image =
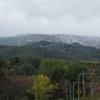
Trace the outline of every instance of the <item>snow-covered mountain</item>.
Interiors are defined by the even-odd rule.
[[[13,46],[11,45],[18,46],[24,45],[30,42],[38,42],[43,40],[51,42],[63,42],[63,41],[56,37],[57,36],[43,34],[28,34],[30,35],[27,34],[25,35],[20,35],[12,37],[6,37],[0,38],[0,45],[9,45]]]
[[[98,48],[100,48],[100,38],[98,37],[82,36],[75,35],[61,34],[55,34],[57,35],[53,35],[55,36],[64,42],[67,43],[71,44],[75,42],[78,43],[79,43],[85,46],[90,46]]]
[[[28,34],[24,35],[20,35],[12,37],[1,37],[0,40],[0,45],[12,45],[19,46],[24,45],[31,42],[38,42],[42,40],[49,41],[49,42],[64,43],[71,44],[75,42],[79,43],[85,46],[90,46],[98,48],[100,48],[100,38],[96,37],[82,36],[75,35],[61,34],[54,34],[50,35],[44,34]]]

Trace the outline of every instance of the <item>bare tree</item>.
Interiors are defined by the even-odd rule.
[[[18,85],[15,79],[16,74],[16,70],[10,69],[12,70],[9,70],[7,69],[5,74],[4,75],[0,80],[0,89],[2,93],[1,92],[1,96],[2,100],[10,100],[11,97],[13,97],[15,90],[16,88],[17,90]]]

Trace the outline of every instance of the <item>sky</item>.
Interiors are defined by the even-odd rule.
[[[30,33],[37,34],[64,34],[81,35],[85,35],[91,36],[100,37],[100,0],[0,0],[0,37],[7,36],[15,36],[21,34],[26,34]]]

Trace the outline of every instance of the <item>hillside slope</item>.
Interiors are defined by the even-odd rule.
[[[97,53],[100,52],[100,49],[97,49],[93,47],[84,46],[78,43],[67,44],[63,43],[57,43],[45,41],[42,41],[38,42],[31,42],[25,45],[27,47],[35,47],[33,48],[38,47],[43,47],[48,49],[51,50],[62,52],[71,54],[76,55],[76,54],[79,55],[77,54],[91,53],[95,53],[93,52]]]
[[[80,43],[82,45],[86,46],[90,46],[98,48],[100,48],[100,38],[96,37],[82,36],[75,35],[61,34],[53,34],[49,35],[45,34],[27,34],[25,35],[20,35],[12,37],[4,37],[0,38],[0,45],[4,45],[15,46],[21,46],[31,42],[38,42],[43,40],[46,41],[58,43],[62,43],[71,44],[75,42]]]
[[[4,45],[0,46],[0,51],[1,57],[5,59],[6,58],[10,58],[18,56],[25,57],[39,56],[39,57],[51,59],[56,58],[61,59],[72,60],[76,60],[83,61],[81,60],[87,61],[85,60],[90,61],[99,61],[100,59],[100,49],[98,49],[91,47],[83,46],[77,43],[69,44],[60,43],[56,43],[44,41],[39,41],[41,42],[32,42],[26,45],[22,46],[6,46]]]
[[[39,47],[35,48],[31,48],[18,46],[19,47],[13,46],[8,47],[10,46],[6,47],[5,49],[1,48],[0,51],[1,56],[3,59],[8,58],[17,57],[15,56],[26,57],[39,56],[39,57],[51,59],[55,58],[62,59],[70,60],[74,59],[74,58],[70,56],[71,55],[66,53],[60,52],[49,50],[48,49]]]

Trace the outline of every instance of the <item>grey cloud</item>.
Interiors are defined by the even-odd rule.
[[[100,36],[99,34],[100,28],[99,30],[100,24],[100,8],[99,3],[100,5],[100,0],[59,0],[0,0],[0,36],[13,35],[24,33],[64,33],[71,34],[86,35]]]

